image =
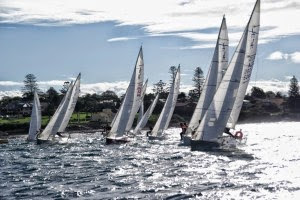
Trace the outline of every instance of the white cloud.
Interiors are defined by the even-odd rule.
[[[87,94],[91,94],[95,93],[100,94],[107,90],[111,90],[117,93],[119,96],[125,93],[128,86],[129,82],[125,81],[120,81],[118,82],[106,82],[87,84],[81,84],[81,95]],[[269,80],[251,81],[246,92],[250,92],[251,88],[254,86],[260,87],[265,91],[282,92],[283,94],[287,94],[289,87],[289,79],[292,77],[285,77],[286,81],[282,81],[274,79],[273,80]],[[15,82],[17,88],[11,89],[9,88],[5,90],[0,88],[0,99],[6,96],[14,97],[15,96],[22,96],[21,88],[20,87],[19,82]],[[64,81],[61,81],[61,85],[57,85],[59,80],[53,81],[43,81],[39,83],[46,83],[41,88],[44,92],[51,86],[55,87],[56,89],[60,89],[62,85]],[[188,95],[189,90],[193,89],[193,86],[189,84],[180,84],[180,92],[184,92]],[[147,92],[151,94],[153,86],[149,83],[147,88]],[[2,87],[4,81],[0,81],[0,86],[2,83]],[[50,85],[51,82],[54,85]]]
[[[241,33],[247,22],[250,14],[256,0],[244,0],[240,2],[235,0],[212,0],[208,1],[194,0],[153,0],[149,1],[133,0],[111,0],[107,1],[91,0],[50,0],[46,1],[34,0],[2,0],[0,4],[1,9],[0,18],[2,23],[24,23],[49,26],[54,25],[59,26],[63,25],[92,23],[108,21],[114,21],[121,25],[141,25],[145,31],[152,35],[162,33],[169,33],[169,35],[174,35],[191,39],[195,41],[204,41],[209,43],[207,45],[213,46],[217,36],[217,31],[207,34],[191,32],[197,30],[211,28],[218,28],[221,22],[222,15],[226,14],[228,26],[230,30],[240,30],[237,32],[230,32],[230,41],[234,43],[239,40]],[[300,25],[297,21],[300,17],[300,4],[298,0],[273,1],[269,0],[264,0],[261,4],[262,11],[261,15],[262,23],[262,29],[259,42],[266,43],[280,38],[284,36],[300,34]],[[176,32],[183,32],[179,34],[169,32]]]
[[[290,55],[291,61],[295,63],[300,63],[300,52],[295,52],[291,54]]]
[[[88,84],[81,84],[81,94],[85,94],[90,93],[88,94],[96,93],[98,94],[103,92],[107,90],[110,90],[115,92],[119,95],[123,94],[125,93],[128,86],[129,82],[125,81],[122,81],[118,82],[107,82]]]
[[[10,81],[0,81],[0,86],[21,86],[25,83],[20,82]]]
[[[286,60],[296,63],[300,63],[300,52],[296,52],[288,54],[289,53],[285,53],[278,51],[276,51],[272,53],[265,59],[274,60]]]
[[[22,92],[19,90],[11,90],[9,91],[0,91],[0,99],[1,99],[6,96],[13,97],[22,96]]]
[[[124,41],[136,39],[137,38],[129,37],[115,37],[117,38],[113,38],[106,40],[109,42],[113,42]]]
[[[252,87],[255,86],[261,88],[266,92],[267,91],[273,91],[274,93],[279,92],[281,92],[283,94],[287,94],[289,89],[289,81],[282,81],[275,79],[271,79],[273,80],[269,80],[251,81],[249,84],[248,89],[247,87],[247,92],[250,92]]]

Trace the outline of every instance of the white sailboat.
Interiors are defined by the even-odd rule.
[[[190,142],[192,135],[196,130],[200,123],[199,123],[202,119],[209,106],[213,99],[214,95],[220,84],[224,74],[226,71],[228,64],[228,45],[229,41],[228,37],[228,33],[225,16],[224,16],[221,24],[216,45],[213,56],[208,73],[206,77],[207,77],[204,84],[203,90],[197,104],[191,119],[189,123],[188,128],[186,134],[183,138],[184,145],[190,145]]]
[[[220,146],[220,141],[218,140],[222,135],[228,121],[236,99],[237,99],[239,87],[241,82],[250,78],[250,74],[248,72],[249,68],[251,70],[253,66],[256,52],[256,47],[258,40],[259,25],[260,11],[260,0],[257,0],[254,8],[248,23],[245,29],[241,39],[235,51],[231,61],[218,89],[196,132],[195,139],[191,140],[191,145],[192,149],[202,148],[208,145],[211,146]],[[251,36],[254,35],[255,37]]]
[[[38,143],[42,143],[50,139],[51,139],[51,135],[53,138],[57,133],[64,132],[65,129],[69,121],[74,110],[79,96],[80,90],[80,82],[81,74],[79,74],[74,84],[71,83],[64,97],[53,116],[52,117],[44,130],[38,137]]]
[[[38,95],[36,91],[34,91],[34,97],[32,109],[31,116],[31,118],[29,132],[27,139],[27,141],[36,141],[38,133],[40,132],[41,126],[41,107]]]
[[[150,139],[163,139],[163,134],[164,130],[168,128],[170,121],[174,111],[176,105],[177,99],[179,93],[180,79],[180,65],[177,70],[175,78],[170,89],[170,91],[164,106],[160,115],[153,129],[148,137]]]
[[[123,136],[128,132],[129,132],[131,128],[136,114],[139,108],[141,103],[143,90],[144,68],[144,63],[143,59],[142,46],[140,49],[132,76],[124,98],[120,107],[111,125],[111,129],[106,139],[106,143],[109,144],[129,142],[126,136]]]
[[[156,105],[159,98],[159,94],[157,94],[155,98],[143,116],[135,128],[133,132],[136,135],[137,134],[144,128],[148,121]]]

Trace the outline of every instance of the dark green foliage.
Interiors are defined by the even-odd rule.
[[[25,77],[24,83],[24,87],[22,89],[23,93],[23,97],[27,99],[28,100],[33,99],[33,93],[36,89],[38,92],[39,88],[38,90],[37,80],[34,74],[27,74]]]
[[[263,99],[266,98],[266,95],[262,88],[256,87],[254,86],[251,90],[251,96],[257,98]]]
[[[298,112],[296,111],[300,110],[300,100],[299,87],[297,78],[294,76],[293,76],[290,81],[290,84],[288,94],[289,95],[288,100],[288,107],[290,108],[291,112]]]
[[[193,80],[194,84],[194,89],[193,93],[199,98],[201,94],[203,86],[204,80],[203,72],[201,68],[199,67],[197,67],[194,71],[194,76],[192,80]]]

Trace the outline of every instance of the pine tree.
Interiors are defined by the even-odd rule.
[[[23,93],[23,97],[27,99],[31,99],[33,98],[34,90],[39,91],[37,83],[37,80],[34,74],[27,74],[25,77],[24,83],[24,87],[22,89]]]
[[[295,110],[296,108],[296,110],[300,108],[299,101],[300,97],[298,81],[296,77],[294,75],[290,80],[290,82],[288,94],[289,94],[288,101],[288,105],[291,110]]]
[[[203,72],[201,68],[199,67],[197,67],[194,71],[194,76],[192,80],[193,80],[195,89],[193,90],[197,97],[200,97],[202,91],[204,80]]]

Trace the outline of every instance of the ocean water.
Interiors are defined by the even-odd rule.
[[[231,150],[209,152],[191,151],[189,147],[179,145],[179,135],[180,129],[171,128],[166,131],[167,141],[148,142],[144,135],[140,135],[132,142],[122,145],[105,145],[105,141],[100,133],[90,134],[73,134],[71,139],[64,143],[59,143],[48,145],[38,145],[24,142],[25,136],[11,137],[10,143],[0,145],[0,199],[136,199],[286,199],[300,199],[300,122],[283,122],[279,123],[244,124],[237,127],[243,129],[244,134],[247,138],[246,144]]]

